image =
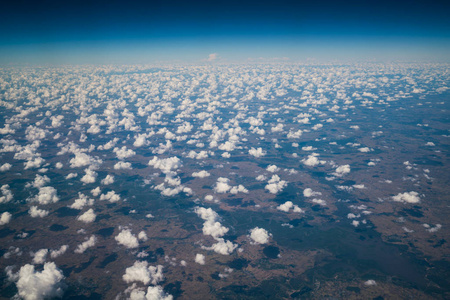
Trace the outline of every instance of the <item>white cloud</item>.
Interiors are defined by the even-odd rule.
[[[302,160],[303,164],[307,165],[308,166],[316,166],[320,164],[321,163],[318,158],[317,159],[318,154],[314,153],[310,155],[309,154],[307,159],[304,159]]]
[[[8,163],[6,163],[0,166],[0,172],[5,172],[11,169],[12,165]]]
[[[87,154],[81,152],[77,152],[76,154],[75,152],[75,157],[70,160],[70,166],[71,168],[75,168],[87,166],[97,166],[101,164],[102,160],[101,159],[97,159]]]
[[[225,240],[222,238],[216,238],[217,243],[214,243],[212,246],[208,247],[203,246],[202,249],[208,250],[212,250],[217,253],[223,255],[229,255],[239,246],[236,244],[234,244],[230,241]]]
[[[8,272],[9,280],[16,281],[16,285],[18,292],[18,296],[26,300],[41,300],[49,298],[59,298],[63,296],[65,285],[63,282],[64,277],[62,271],[52,262],[45,263],[42,271],[35,271],[35,267],[33,265],[27,264],[21,267],[18,273],[14,274],[12,272]]]
[[[135,235],[133,235],[129,229],[123,229],[115,238],[115,239],[119,244],[123,245],[128,248],[136,248],[140,245],[139,244],[138,240]]]
[[[420,202],[420,198],[417,192],[412,191],[410,192],[400,193],[397,195],[392,197],[394,201],[398,202],[407,203],[416,203]]]
[[[292,208],[294,212],[301,213],[305,212],[297,205],[294,205],[292,201],[286,201],[285,203],[278,206],[277,209],[281,211],[288,212]]]
[[[120,200],[120,196],[113,191],[110,191],[105,194],[103,194],[100,196],[100,200],[107,200],[111,202],[112,203],[118,202]]]
[[[95,197],[97,197],[101,192],[101,191],[100,187],[96,187],[96,188],[91,190],[92,195]]]
[[[357,150],[364,153],[370,152],[372,150],[368,147],[362,147]]]
[[[208,172],[204,170],[197,172],[193,172],[192,175],[194,177],[202,178],[209,177],[211,174]]]
[[[323,193],[319,192],[314,192],[311,188],[307,188],[303,191],[303,195],[306,197],[309,197],[321,195]]]
[[[163,265],[153,266],[149,266],[147,261],[137,261],[130,267],[126,268],[125,274],[122,277],[124,281],[128,283],[135,282],[141,282],[146,285],[151,284],[155,285],[164,280],[163,269]]]
[[[49,213],[49,211],[41,209],[38,209],[37,206],[31,206],[28,213],[29,213],[30,216],[34,218],[39,217],[44,218],[42,217],[46,217]]]
[[[119,147],[114,148],[113,151],[116,155],[118,159],[122,160],[133,156],[137,153],[131,149],[127,149],[126,145],[121,148],[117,148]]]
[[[8,212],[3,212],[0,216],[0,226],[3,225],[8,224],[10,222],[12,215]]]
[[[314,204],[317,204],[321,206],[326,206],[327,204],[325,200],[315,198],[311,200]]]
[[[59,201],[59,197],[57,196],[57,192],[55,188],[48,186],[44,186],[46,187],[41,187],[40,186],[38,195],[37,195],[29,200],[37,202],[44,205],[46,204],[55,203]]]
[[[51,181],[49,177],[45,175],[41,176],[42,175],[37,174],[35,180],[31,183],[27,183],[26,187],[28,187],[32,186],[36,188],[40,188],[44,186]]]
[[[49,252],[47,248],[46,250],[45,248],[37,251],[34,255],[32,263],[35,264],[43,264],[45,262],[48,252]]]
[[[271,233],[270,235],[266,230],[262,228],[256,227],[250,230],[250,237],[254,243],[259,244],[265,244],[269,242],[269,238],[271,237]]]
[[[163,288],[160,286],[149,286],[147,289],[147,294],[146,292],[139,289],[134,289],[131,291],[129,300],[172,300],[173,296],[164,292]]]
[[[94,202],[94,199],[92,199],[82,193],[78,193],[79,197],[80,198],[75,199],[75,202],[69,207],[71,208],[80,210],[85,206],[87,205],[92,206]]]
[[[231,180],[227,179],[229,178],[219,177],[217,180],[216,184],[214,188],[214,191],[217,193],[224,193],[228,192],[231,188],[231,186],[227,183]]]
[[[208,57],[207,61],[211,62],[217,60],[218,58],[218,53],[212,53],[208,55]]]
[[[86,169],[85,170],[85,175],[79,180],[85,184],[95,183],[98,173],[89,168],[88,168]]]
[[[89,248],[95,246],[97,240],[96,236],[92,235],[89,239],[84,242],[77,247],[74,252],[79,254],[83,253]]]
[[[68,245],[64,245],[59,248],[61,249],[55,250],[51,250],[50,255],[52,259],[53,257],[53,259],[58,257],[62,255],[68,250],[69,246]]]
[[[334,171],[333,175],[340,177],[348,173],[350,173],[351,169],[349,165],[348,164],[346,165],[342,165],[336,168],[335,173]]]
[[[275,194],[283,190],[284,187],[287,186],[287,181],[281,180],[279,176],[277,175],[273,175],[266,186],[265,185],[265,189],[269,191],[270,193]]]
[[[81,215],[77,217],[77,220],[87,223],[89,223],[94,222],[96,218],[96,214],[95,214],[93,209],[92,208],[90,209]]]
[[[0,203],[5,203],[9,202],[13,199],[13,195],[10,189],[8,184],[7,184],[0,186],[0,191],[1,191],[3,196],[0,197]]]
[[[279,168],[275,165],[270,165],[265,169],[268,171],[273,173],[275,172],[277,172],[281,169]]]
[[[179,158],[174,156],[174,157],[167,158],[163,159],[159,159],[158,157],[153,157],[153,159],[148,162],[148,165],[152,166],[155,168],[159,169],[165,174],[175,174],[172,170],[180,168],[182,164],[180,159]]]
[[[66,177],[67,180],[77,177],[79,175],[76,173],[69,173]]]
[[[266,151],[262,151],[264,150],[260,147],[256,149],[252,147],[249,151],[249,154],[253,156],[259,158],[257,157],[261,157],[265,155],[266,155]]]
[[[101,184],[106,185],[108,185],[114,183],[114,177],[115,176],[111,175],[108,174],[101,182]]]
[[[197,253],[195,258],[195,262],[201,265],[205,265],[205,255]]]
[[[368,280],[364,282],[364,285],[368,286],[372,286],[377,284],[375,280]]]
[[[117,170],[126,169],[124,170],[128,169],[132,169],[131,163],[127,162],[126,162],[121,161],[119,162],[114,165],[114,169]]]

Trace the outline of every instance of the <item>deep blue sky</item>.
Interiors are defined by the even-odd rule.
[[[200,61],[207,58],[209,53],[218,53],[221,61],[244,61],[248,59],[287,57],[294,61],[307,59],[330,60],[336,59],[417,60],[450,61],[450,1],[327,1],[188,1],[60,1],[4,1],[0,7],[0,63],[78,62],[82,63],[176,61]]]

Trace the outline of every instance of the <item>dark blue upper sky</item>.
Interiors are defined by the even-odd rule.
[[[132,62],[165,60],[198,61],[205,58],[211,53],[218,53],[220,58],[227,61],[277,57],[288,57],[293,60],[304,60],[308,58],[329,59],[449,60],[450,30],[450,1],[284,1],[125,1],[61,1],[12,1],[2,3],[0,9],[0,51],[2,63],[15,62]]]

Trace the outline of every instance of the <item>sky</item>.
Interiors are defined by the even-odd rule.
[[[284,1],[177,1],[36,1],[19,0],[15,1],[3,1],[0,7],[0,64],[81,63],[142,63],[165,62],[206,62],[210,61],[221,62],[271,61],[345,61],[349,60],[390,61],[450,61],[450,3],[445,1],[363,1]]]

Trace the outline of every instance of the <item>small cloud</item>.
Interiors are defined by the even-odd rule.
[[[208,55],[208,57],[207,61],[211,62],[217,60],[219,56],[218,53],[212,53]]]

